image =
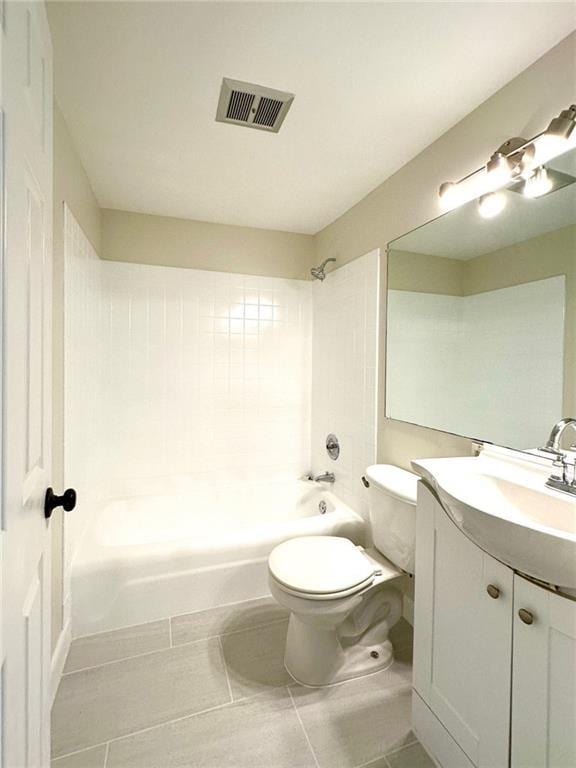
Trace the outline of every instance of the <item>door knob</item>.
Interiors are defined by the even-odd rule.
[[[533,614],[529,611],[523,608],[518,611],[518,615],[522,622],[528,625],[530,625],[534,622],[534,618]]]
[[[492,584],[489,584],[486,589],[490,597],[494,599],[498,599],[500,595],[500,589],[496,586]]]
[[[51,486],[46,492],[44,506],[44,514],[46,519],[50,518],[55,508],[62,506],[65,511],[70,511],[74,509],[76,505],[76,491],[71,488],[66,490],[63,495],[59,496],[55,494]]]

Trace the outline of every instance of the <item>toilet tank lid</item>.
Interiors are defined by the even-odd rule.
[[[385,464],[369,466],[366,471],[366,476],[369,482],[380,488],[388,494],[408,503],[416,504],[417,496],[417,484],[420,477],[413,473],[393,465]]]

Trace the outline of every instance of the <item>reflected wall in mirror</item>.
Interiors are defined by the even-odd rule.
[[[564,416],[576,416],[576,149],[547,163],[548,176],[555,181],[552,190],[537,199],[523,195],[523,181],[503,190],[506,204],[500,215],[486,220],[480,216],[477,200],[465,205],[388,244],[386,415],[390,418],[522,450],[543,446],[553,424]]]

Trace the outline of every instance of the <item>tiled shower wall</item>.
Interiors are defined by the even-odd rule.
[[[110,480],[112,495],[167,492],[167,478],[175,491],[192,475],[221,483],[283,479],[301,476],[309,467],[311,328],[311,285],[306,281],[255,277],[197,270],[102,262],[104,307],[104,399],[108,426],[103,474]]]
[[[336,478],[335,490],[341,498],[366,518],[368,513],[367,498],[361,479],[366,467],[376,462],[376,430],[379,270],[380,251],[374,251],[329,273],[323,282],[315,281],[313,287],[313,366],[312,389],[312,463],[314,472],[333,471]],[[341,448],[340,456],[336,461],[330,460],[325,449],[325,439],[330,432],[337,435]]]

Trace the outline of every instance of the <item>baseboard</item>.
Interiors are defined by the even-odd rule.
[[[50,678],[50,701],[52,706],[54,701],[62,675],[64,667],[71,643],[71,622],[68,620],[61,631],[52,656]]]

